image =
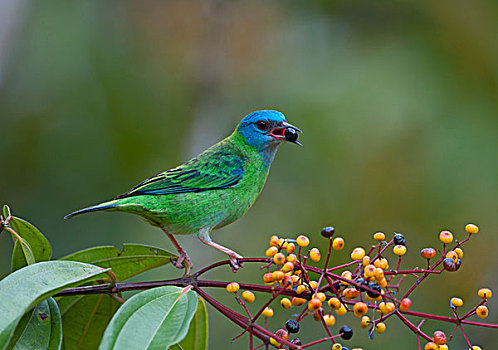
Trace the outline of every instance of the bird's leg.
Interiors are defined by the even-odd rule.
[[[243,258],[242,256],[231,250],[221,245],[214,242],[209,235],[209,231],[205,230],[201,230],[197,235],[200,240],[205,244],[213,247],[223,252],[228,255],[230,260],[230,264],[234,273],[241,267],[243,267],[243,263],[239,262],[239,259]]]
[[[186,252],[179,244],[173,235],[169,233],[165,230],[161,228],[172,242],[176,248],[179,254],[178,258],[175,263],[172,261],[175,267],[181,269],[185,267],[186,267],[186,275],[188,275],[193,266],[191,260]],[[184,261],[186,264],[186,266],[183,265]]]

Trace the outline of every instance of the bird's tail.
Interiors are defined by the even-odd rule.
[[[116,207],[118,201],[114,200],[112,201],[106,202],[92,206],[78,210],[69,214],[64,217],[64,219],[68,219],[74,216],[90,212],[105,210],[108,210]]]

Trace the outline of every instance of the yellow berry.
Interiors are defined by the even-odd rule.
[[[297,256],[294,254],[288,254],[287,259],[287,261],[293,264],[295,264],[297,260]]]
[[[267,273],[263,275],[263,280],[265,284],[270,285],[274,283],[272,282],[274,282],[272,273]]]
[[[291,301],[287,298],[282,298],[280,301],[281,306],[285,309],[290,309],[292,305]]]
[[[384,333],[386,329],[386,325],[382,322],[380,322],[376,324],[375,327],[376,332],[380,334]]]
[[[255,295],[250,291],[245,291],[242,293],[242,297],[247,303],[251,303],[254,302],[255,299]]]
[[[438,346],[438,350],[449,350],[449,348],[447,344],[443,344]]]
[[[448,258],[452,259],[452,261],[456,263],[458,259],[459,258],[457,253],[454,251],[449,251],[446,255],[445,257]]]
[[[338,298],[334,297],[333,297],[329,299],[328,302],[329,307],[333,310],[337,310],[341,306],[341,302]]]
[[[290,272],[294,269],[294,264],[289,262],[286,262],[281,269],[281,271],[285,273]]]
[[[272,274],[273,281],[281,281],[283,280],[285,275],[284,274],[282,271],[278,270],[276,272],[275,270]]]
[[[378,268],[382,268],[383,270],[387,270],[389,267],[388,262],[386,258],[382,258],[375,260],[373,264],[375,265],[374,266]]]
[[[293,252],[295,249],[295,244],[293,243],[288,243],[287,247],[286,248],[286,252],[289,254],[293,253]]]
[[[291,303],[292,301],[292,305],[296,306],[300,306],[304,304],[306,301],[306,299],[297,297],[293,297]]]
[[[447,244],[451,243],[453,240],[453,234],[449,231],[445,230],[440,232],[439,238],[442,243]]]
[[[385,234],[382,232],[378,232],[374,234],[374,239],[378,241],[384,241],[385,239]]]
[[[274,312],[272,308],[268,307],[267,307],[263,310],[262,314],[263,316],[268,318],[273,316]]]
[[[486,318],[488,315],[488,308],[484,305],[480,305],[482,306],[477,307],[476,312],[477,316],[482,319]]]
[[[334,350],[341,350],[343,349],[341,344],[340,343],[336,343],[332,345],[331,349]]]
[[[336,310],[335,310],[337,315],[340,316],[342,316],[346,314],[348,310],[347,309],[344,305],[340,304],[342,305]]]
[[[401,256],[405,254],[406,252],[406,246],[400,245],[396,245],[393,249],[394,254]]]
[[[377,284],[382,288],[386,288],[388,283],[386,279],[387,278],[383,278],[379,280],[377,280]]]
[[[471,350],[482,350],[481,347],[474,345],[476,346],[472,346],[471,348],[468,349]]]
[[[455,307],[459,307],[463,305],[463,300],[460,298],[455,297],[451,298],[451,304]]]
[[[424,350],[438,350],[438,345],[436,343],[432,342],[428,342],[424,347]]]
[[[320,261],[321,256],[318,248],[314,248],[310,251],[309,255],[312,261],[316,262]]]
[[[232,283],[227,284],[226,288],[227,292],[232,293],[234,293],[238,291],[239,289],[239,284],[235,282],[230,282]]]
[[[274,246],[269,247],[266,251],[265,254],[267,257],[271,257],[276,256],[274,255],[278,253],[278,248]]]
[[[274,247],[278,246],[278,242],[279,240],[278,236],[274,235],[272,236],[271,237],[269,243],[270,246],[274,246]]]
[[[283,265],[285,263],[286,259],[284,254],[282,253],[278,253],[273,256],[273,262],[278,265]]]
[[[354,260],[362,260],[365,255],[365,251],[363,248],[359,247],[353,250],[351,254],[351,258]]]
[[[280,248],[283,248],[286,244],[286,240],[283,238],[279,238],[277,242],[277,246]]]
[[[368,316],[364,316],[361,318],[360,327],[363,328],[367,328],[369,326],[370,322],[370,318]]]
[[[304,285],[299,285],[296,289],[296,293],[299,294],[301,294],[307,290],[306,286]]]
[[[357,289],[353,288],[347,288],[343,290],[343,293],[342,293],[346,300],[348,300],[348,301],[358,297],[360,294],[360,293]]]
[[[477,225],[473,224],[467,224],[465,227],[466,232],[470,234],[477,234],[479,230]]]
[[[492,297],[492,291],[490,289],[486,288],[480,288],[478,292],[478,296],[483,299],[488,299]]]
[[[366,255],[368,256],[364,256],[362,260],[362,265],[364,266],[368,266],[366,265],[370,264],[370,260],[371,260],[370,256]]]
[[[323,316],[324,320],[326,324],[326,325],[330,327],[335,325],[336,320],[334,316],[330,314],[327,314]]]
[[[374,276],[376,280],[380,280],[384,279],[384,271],[380,268],[376,268],[374,274]]]
[[[352,274],[351,272],[346,270],[342,274],[341,272],[341,277],[346,278],[344,279],[352,280]],[[349,283],[344,281],[341,281],[341,284],[345,285],[349,285]]]
[[[458,258],[462,259],[464,255],[464,253],[462,249],[460,248],[455,248],[453,251],[457,253],[458,257]]]
[[[276,340],[277,339],[271,338],[270,339],[271,346],[272,345],[276,347],[278,347],[282,344]]]
[[[359,302],[355,304],[353,308],[354,315],[359,318],[366,314],[368,311],[368,307],[366,303],[362,302]]]
[[[334,250],[342,250],[344,248],[345,242],[344,244],[344,239],[340,237],[335,237],[337,238],[334,238],[332,246]]]
[[[307,247],[309,244],[310,243],[309,238],[303,235],[301,235],[297,237],[296,242],[300,247]]]
[[[310,288],[313,290],[315,290],[317,288],[318,284],[318,282],[313,280],[312,279],[309,283]]]
[[[371,277],[374,277],[376,271],[376,267],[374,265],[370,264],[364,267],[364,277],[367,279]]]
[[[322,302],[324,302],[326,299],[326,295],[322,292],[320,292],[316,294],[316,298],[320,300]]]

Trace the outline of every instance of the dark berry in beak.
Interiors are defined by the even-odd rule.
[[[296,142],[298,138],[298,134],[297,131],[292,128],[286,128],[284,134],[285,137],[287,141],[292,142]]]

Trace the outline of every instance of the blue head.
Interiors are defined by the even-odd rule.
[[[285,141],[299,144],[296,131],[301,132],[298,128],[288,123],[284,115],[280,112],[272,110],[260,110],[251,113],[244,117],[237,128],[237,130],[245,139],[247,143],[259,152],[270,151],[274,151],[280,143]]]

